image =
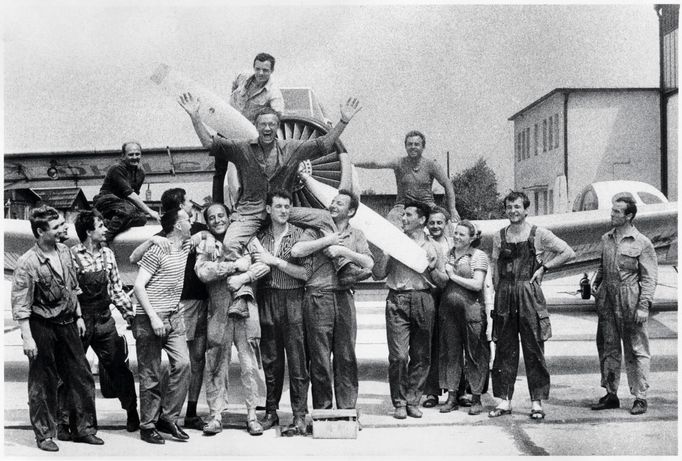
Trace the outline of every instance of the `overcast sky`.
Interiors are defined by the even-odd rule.
[[[334,121],[338,120],[338,104],[350,94],[361,99],[363,109],[341,137],[353,157],[403,155],[403,134],[413,128],[426,133],[427,153],[445,165],[445,151],[451,151],[453,171],[472,165],[480,155],[487,159],[496,172],[502,189],[512,186],[513,127],[508,117],[556,87],[658,87],[658,22],[652,4],[619,6],[547,5],[518,6],[410,5],[399,6],[318,4],[245,6],[229,2],[67,1],[35,2],[4,1],[4,152],[82,150],[118,148],[124,140],[137,139],[146,147],[199,145],[186,113],[148,80],[158,63],[165,62],[228,98],[234,73],[250,68],[254,54],[265,50],[278,58],[274,75],[281,86],[312,86]]]

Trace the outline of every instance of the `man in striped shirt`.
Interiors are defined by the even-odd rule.
[[[92,347],[116,389],[122,408],[127,411],[127,430],[134,433],[139,427],[139,418],[137,410],[137,398],[133,374],[128,367],[124,341],[118,334],[114,319],[111,315],[110,304],[114,304],[126,321],[130,324],[134,318],[131,301],[122,286],[114,253],[111,249],[102,245],[107,231],[99,212],[87,210],[78,215],[74,224],[80,243],[70,249],[77,273],[78,282],[82,292],[78,297],[86,329],[85,335],[81,338],[84,351]],[[57,435],[59,440],[71,440],[72,436],[69,427],[69,419],[74,420],[73,415],[69,415],[70,401],[67,387],[61,384],[58,389],[59,423]]]
[[[271,224],[258,236],[264,251],[255,253],[254,259],[270,266],[271,272],[261,281],[257,296],[260,317],[262,358],[266,381],[267,394],[265,418],[262,422],[263,430],[268,429],[280,422],[277,413],[283,388],[285,361],[285,350],[289,378],[290,396],[293,415],[293,429],[301,434],[306,432],[307,397],[309,382],[302,308],[306,270],[301,259],[292,257],[291,248],[297,241],[314,239],[313,230],[305,230],[288,223],[293,196],[285,191],[281,190],[268,193],[266,200],[266,211],[270,218]]]
[[[162,228],[171,244],[170,252],[166,253],[156,245],[150,248],[139,263],[140,268],[134,287],[139,304],[136,313],[133,331],[136,339],[140,385],[141,439],[149,443],[162,444],[166,441],[156,430],[169,433],[176,439],[185,440],[190,437],[176,424],[187,393],[190,379],[190,362],[183,321],[179,306],[183,285],[184,271],[189,251],[185,243],[190,237],[191,226],[188,214],[181,208],[166,211],[161,220]],[[166,351],[170,364],[170,375],[165,395],[161,396],[161,349]]]

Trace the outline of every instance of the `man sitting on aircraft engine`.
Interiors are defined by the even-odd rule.
[[[141,159],[141,145],[135,141],[129,141],[122,144],[122,154],[119,162],[109,168],[99,192],[93,199],[94,207],[102,214],[107,231],[105,236],[107,242],[111,242],[116,235],[132,227],[143,226],[147,223],[147,215],[159,221],[159,214],[147,206],[138,194],[146,176],[143,169],[139,167]]]
[[[275,58],[267,53],[259,53],[255,58],[253,64],[253,73],[239,73],[232,84],[232,91],[229,103],[251,122],[255,124],[256,117],[260,110],[267,107],[272,109],[280,116],[284,109],[284,100],[280,89],[275,85],[271,76],[275,68]]]
[[[210,155],[216,158],[216,172],[213,179],[213,199],[224,204],[223,185],[228,163],[233,162],[244,181],[242,194],[231,217],[231,224],[225,234],[224,241],[228,253],[236,251],[250,239],[261,227],[266,217],[265,204],[268,191],[279,189],[292,192],[297,180],[300,163],[329,153],[348,123],[361,108],[357,99],[349,98],[344,106],[340,107],[341,119],[326,135],[310,140],[278,140],[276,136],[279,125],[279,116],[273,109],[265,108],[256,116],[257,139],[245,140],[230,140],[219,137],[212,137],[202,122],[199,110],[201,102],[188,92],[180,96],[179,103],[190,116],[195,130],[203,146],[210,149]],[[290,223],[304,227],[318,228],[329,235],[337,230],[327,210],[300,207],[291,207]],[[361,268],[344,258],[336,258],[334,263],[340,276],[350,272],[354,273],[361,272]]]
[[[406,134],[404,142],[407,156],[378,160],[359,162],[354,162],[355,167],[369,169],[392,169],[395,175],[397,190],[396,203],[386,218],[397,227],[402,228],[402,216],[405,211],[405,205],[409,202],[425,203],[432,209],[436,206],[432,189],[433,180],[438,181],[444,188],[447,201],[447,209],[450,214],[452,223],[458,222],[460,218],[455,205],[455,194],[452,184],[440,165],[432,159],[427,159],[422,157],[426,142],[424,134],[413,130]],[[374,156],[378,159],[381,156]]]

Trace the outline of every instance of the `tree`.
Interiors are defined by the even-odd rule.
[[[456,206],[461,218],[474,220],[483,219],[496,219],[504,217],[503,209],[497,189],[497,180],[494,171],[488,166],[486,161],[481,156],[475,165],[458,173],[452,180],[456,198]]]

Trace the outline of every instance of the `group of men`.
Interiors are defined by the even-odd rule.
[[[203,209],[206,225],[198,224],[185,190],[176,187],[163,193],[161,216],[147,207],[138,194],[145,175],[139,165],[142,147],[134,141],[123,144],[121,161],[109,170],[94,204],[99,211],[83,211],[74,223],[81,243],[70,250],[59,242],[67,236],[65,220],[51,207],[40,207],[31,214],[31,227],[38,242],[16,264],[12,292],[12,311],[21,328],[25,354],[29,357],[29,412],[39,449],[58,451],[54,438],[98,445],[94,383],[84,351],[93,346],[127,414],[127,429],[150,443],[164,443],[163,431],[179,441],[190,438],[178,422],[186,398],[187,408],[183,426],[212,434],[222,431],[222,414],[227,405],[228,367],[233,343],[238,349],[247,410],[246,431],[255,436],[279,423],[279,406],[287,364],[294,433],[306,433],[307,393],[312,386],[313,409],[355,409],[358,395],[358,375],[355,342],[357,327],[353,285],[371,275],[378,280],[387,278],[386,324],[389,353],[388,379],[395,418],[422,417],[418,407],[423,395],[438,392],[426,387],[432,362],[438,288],[448,282],[443,263],[451,246],[445,232],[448,219],[458,221],[453,188],[437,164],[421,157],[427,141],[422,133],[413,130],[404,137],[407,156],[394,161],[364,163],[365,168],[393,168],[398,186],[398,199],[388,218],[426,251],[429,265],[421,274],[379,251],[371,252],[364,234],[348,223],[360,207],[357,195],[341,189],[327,210],[294,207],[291,194],[300,162],[327,154],[360,107],[352,97],[341,108],[341,119],[325,136],[305,141],[276,139],[283,104],[279,90],[269,81],[275,58],[261,53],[254,61],[254,75],[236,78],[230,102],[252,120],[259,134],[256,140],[233,140],[210,136],[200,118],[200,102],[190,94],[180,95],[179,103],[188,114],[202,144],[216,160],[214,191],[217,202]],[[527,223],[529,200],[523,193],[512,193],[503,201],[510,224],[495,237],[492,255],[496,293],[492,338],[498,343],[492,373],[493,393],[502,401],[489,414],[490,418],[510,414],[521,341],[532,403],[530,418],[544,419],[541,403],[549,395],[549,374],[544,357],[544,342],[552,335],[540,284],[545,273],[569,261],[574,251],[550,232]],[[599,319],[598,345],[605,396],[593,409],[619,407],[616,394],[620,372],[620,340],[624,343],[630,388],[636,398],[632,414],[645,412],[649,353],[645,322],[656,282],[656,262],[651,243],[632,226],[637,206],[628,198],[616,200],[611,214],[614,229],[603,237],[602,263],[595,285]],[[146,221],[146,215],[160,221],[163,231],[133,252],[130,260],[140,265],[134,288],[137,304],[136,310],[121,286],[114,254],[108,247],[117,233]],[[134,382],[108,305],[114,304],[131,325],[136,339],[140,388],[140,411],[138,415]],[[234,163],[245,181],[239,202],[231,215],[220,198],[228,161]],[[434,179],[445,186],[448,211],[436,208],[430,188]],[[265,417],[257,419],[260,362],[265,375]],[[208,420],[197,416],[197,404],[205,369]],[[171,366],[167,385],[162,393],[161,350],[167,353]]]

